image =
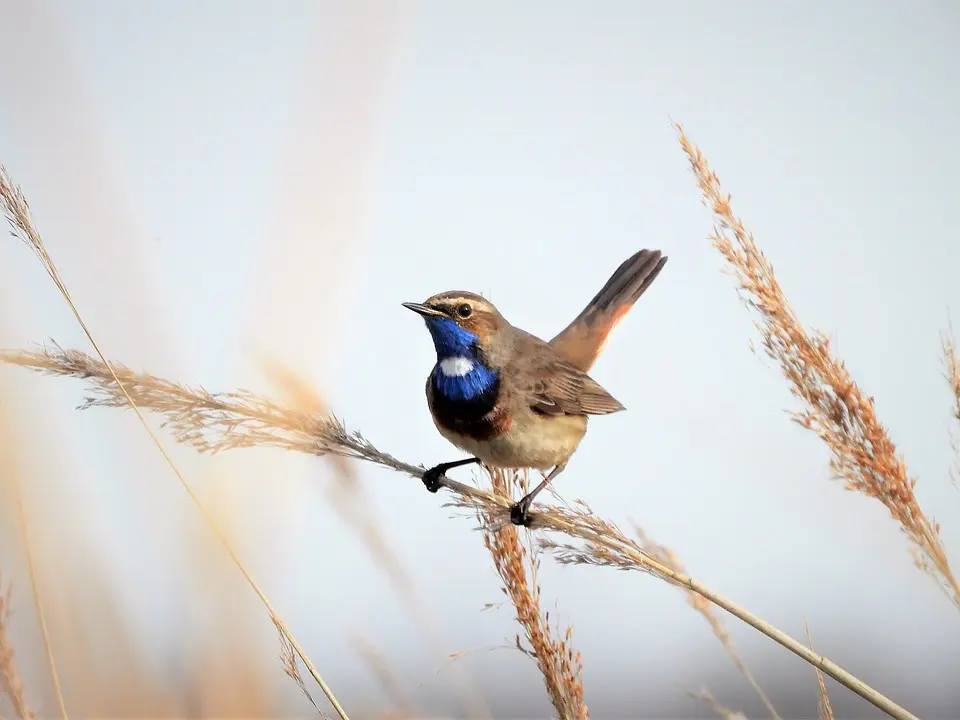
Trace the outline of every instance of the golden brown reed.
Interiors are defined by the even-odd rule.
[[[24,685],[14,662],[14,650],[9,641],[6,631],[6,623],[10,614],[11,586],[7,586],[4,591],[4,579],[0,574],[0,697],[6,695],[10,700],[17,716],[23,720],[28,720],[34,717],[27,702]]]
[[[0,361],[53,375],[85,379],[89,393],[80,407],[130,407],[115,377],[138,407],[165,415],[164,425],[181,441],[205,453],[256,446],[270,446],[319,456],[332,455],[367,461],[421,479],[425,468],[406,463],[378,449],[358,431],[350,431],[333,415],[319,417],[285,407],[251,392],[212,393],[202,388],[194,389],[145,373],[137,373],[117,362],[105,363],[82,352],[52,345],[36,351],[0,351]],[[587,505],[577,501],[571,509],[552,507],[538,509],[531,517],[533,527],[569,537],[573,542],[562,543],[542,538],[540,547],[551,551],[560,562],[599,565],[644,572],[698,594],[743,621],[814,666],[893,717],[908,719],[915,716],[826,658],[704,585],[654,558],[615,525],[595,515]],[[452,505],[483,513],[483,517],[502,524],[509,523],[510,499],[499,494],[445,478],[442,486],[453,495]]]
[[[0,164],[0,205],[14,237],[18,238],[32,250],[68,305],[82,331],[102,362],[107,373],[116,385],[119,396],[125,400],[125,406],[132,409],[153,443],[177,478],[183,488],[248,584],[263,604],[272,622],[297,654],[341,720],[348,720],[347,714],[327,684],[251,574],[234,550],[228,538],[201,502],[174,461],[147,422],[140,409],[110,365],[81,315],[44,244],[41,236],[34,223],[28,202],[21,189],[13,183],[5,168]]]
[[[584,720],[590,716],[583,697],[581,655],[571,647],[573,629],[569,626],[561,637],[555,637],[550,624],[549,612],[542,612],[540,606],[540,586],[537,580],[539,560],[535,547],[521,544],[518,528],[512,524],[505,524],[501,512],[481,512],[479,516],[484,527],[484,543],[493,560],[495,568],[503,583],[503,591],[516,609],[516,618],[523,630],[527,644],[525,648],[519,633],[516,637],[516,647],[535,660],[544,680],[545,688],[559,718]],[[514,488],[525,494],[526,488],[518,473],[489,468],[493,492],[511,503]]]
[[[704,154],[690,142],[679,125],[675,125],[681,147],[687,156],[706,205],[714,213],[715,223],[710,239],[732,269],[748,305],[757,313],[756,324],[762,335],[766,355],[778,362],[792,392],[806,407],[791,414],[795,422],[819,436],[831,451],[830,469],[846,488],[880,500],[913,544],[915,565],[932,577],[952,601],[960,608],[960,586],[952,571],[939,536],[939,525],[923,514],[914,492],[916,480],[909,476],[904,461],[875,412],[873,399],[862,392],[843,363],[832,351],[829,340],[822,332],[805,329],[790,305],[768,261],[730,205],[730,196],[723,193],[718,176],[711,170]]]

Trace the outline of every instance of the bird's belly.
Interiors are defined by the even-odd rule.
[[[439,422],[434,421],[440,433],[455,446],[477,457],[485,464],[498,467],[548,469],[566,462],[578,446],[586,431],[587,418],[582,416],[546,416],[528,411],[521,414],[512,416],[509,424],[502,433],[492,437],[480,439],[459,433]]]

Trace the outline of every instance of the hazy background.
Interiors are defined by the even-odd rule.
[[[944,544],[960,564],[960,497],[950,483],[950,399],[942,374],[938,334],[958,312],[957,168],[960,164],[960,6],[951,2],[485,2],[72,2],[0,0],[0,158],[28,196],[49,250],[108,357],[210,390],[276,391],[256,363],[266,353],[308,377],[349,425],[406,461],[429,464],[460,457],[431,426],[422,390],[434,353],[421,321],[399,306],[450,288],[483,292],[514,323],[546,338],[567,324],[624,258],[642,247],[658,247],[671,257],[662,275],[618,330],[592,374],[630,409],[597,421],[556,488],[567,501],[582,496],[602,517],[638,525],[677,553],[692,575],[798,638],[807,618],[818,650],[922,717],[960,717],[960,621],[956,610],[912,564],[905,539],[880,505],[830,482],[825,447],[787,419],[790,396],[775,367],[749,352],[756,333],[707,237],[711,224],[669,121],[680,122],[710,160],[803,321],[828,332],[908,461],[922,506],[942,523]],[[115,630],[124,626],[128,652],[162,688],[198,693],[198,662],[234,691],[255,676],[271,682],[264,708],[305,716],[313,712],[280,669],[275,630],[130,412],[77,412],[83,385],[3,367],[0,377],[21,475],[68,706],[76,713],[132,686],[108,672],[89,684],[93,656],[71,654],[83,636],[109,660],[121,657]],[[439,716],[463,711],[451,679],[463,670],[499,717],[544,717],[550,710],[535,663],[509,647],[517,629],[505,600],[473,519],[458,517],[408,477],[358,466],[380,524],[443,636],[438,649],[400,602],[384,574],[324,496],[330,465],[321,460],[260,449],[203,459],[179,447],[174,454],[191,483],[230,528],[237,548],[347,709],[358,713],[389,705],[351,637],[373,642],[425,711]],[[722,703],[761,718],[764,711],[704,622],[678,591],[648,576],[558,565],[545,557],[541,573],[545,608],[576,629],[574,644],[583,653],[585,696],[595,717],[711,716],[685,692],[707,685]],[[66,347],[89,349],[68,310],[29,251],[12,239],[0,244],[0,347],[16,348],[52,338]],[[1,510],[0,569],[14,584],[13,640],[35,710],[56,713],[10,503]],[[733,640],[784,717],[816,717],[817,691],[811,668],[730,617]],[[877,717],[874,708],[827,680],[837,717]],[[248,705],[215,713],[253,714]]]

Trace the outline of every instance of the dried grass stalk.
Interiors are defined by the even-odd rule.
[[[959,608],[960,585],[954,576],[939,537],[939,525],[923,514],[914,492],[916,480],[908,476],[906,465],[876,414],[873,399],[862,392],[843,363],[832,351],[829,339],[819,331],[807,331],[793,311],[774,274],[774,270],[731,207],[730,196],[723,193],[720,182],[701,151],[691,143],[680,126],[676,125],[679,141],[688,158],[706,204],[716,217],[711,239],[733,271],[747,305],[757,313],[756,325],[761,332],[766,355],[778,362],[793,394],[806,408],[792,413],[793,420],[822,439],[831,452],[830,467],[835,477],[843,481],[845,489],[858,492],[881,501],[915,547],[913,555],[916,566],[931,576]]]
[[[10,700],[17,717],[23,720],[31,720],[34,716],[27,702],[24,686],[14,662],[14,650],[6,634],[6,624],[11,611],[11,588],[9,584],[3,592],[3,578],[0,574],[0,696],[5,694]]]
[[[518,528],[511,524],[504,524],[502,513],[481,513],[480,518],[485,529],[484,543],[492,558],[496,569],[503,583],[503,591],[515,608],[517,621],[523,629],[526,641],[526,647],[518,634],[515,641],[517,648],[535,660],[544,680],[545,688],[558,717],[564,720],[586,720],[590,715],[583,697],[581,654],[571,648],[573,629],[568,627],[562,637],[555,637],[550,625],[549,612],[543,613],[540,607],[540,587],[537,581],[539,558],[535,548],[524,545],[520,540]],[[496,494],[509,500],[513,495],[514,487],[524,492],[525,486],[518,473],[497,469],[490,469],[492,488]]]
[[[106,364],[77,350],[65,350],[54,344],[36,352],[0,350],[0,361],[53,375],[85,379],[90,393],[79,407],[128,407],[113,375],[119,378],[138,407],[162,413],[177,438],[204,453],[257,445],[272,446],[320,456],[328,454],[367,461],[421,479],[425,468],[403,462],[381,451],[357,431],[348,431],[335,416],[316,417],[283,406],[248,392],[212,393],[202,389],[195,390],[145,373],[137,373],[117,363]],[[599,565],[644,572],[691,591],[703,597],[769,637],[893,717],[914,720],[914,716],[831,661],[717,593],[654,558],[615,525],[596,516],[585,503],[576,503],[573,509],[548,507],[531,514],[532,527],[566,536],[573,542],[560,543],[548,538],[540,539],[540,548],[552,551],[560,562]],[[441,483],[453,496],[452,505],[481,513],[487,521],[508,525],[511,498],[446,478]]]
[[[264,606],[274,624],[297,654],[336,712],[341,720],[349,720],[345,711],[321,675],[284,622],[276,612],[267,597],[234,550],[226,535],[203,505],[157,436],[149,426],[136,402],[106,358],[81,315],[46,248],[41,236],[35,225],[27,199],[21,189],[15,185],[4,167],[0,164],[0,204],[13,236],[19,239],[32,250],[68,305],[77,322],[99,358],[107,375],[114,384],[117,400],[122,399],[124,407],[132,409],[157,449],[171,469],[208,526]]]
[[[297,685],[301,692],[313,706],[320,717],[326,720],[328,717],[319,707],[307,687],[301,675],[295,649],[289,641],[282,628],[278,626],[277,629],[281,648],[280,655],[280,659],[286,675]]]

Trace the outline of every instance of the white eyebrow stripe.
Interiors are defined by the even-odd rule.
[[[474,363],[470,358],[462,356],[444,358],[440,363],[440,368],[444,375],[449,377],[458,376],[465,376],[474,369]]]

